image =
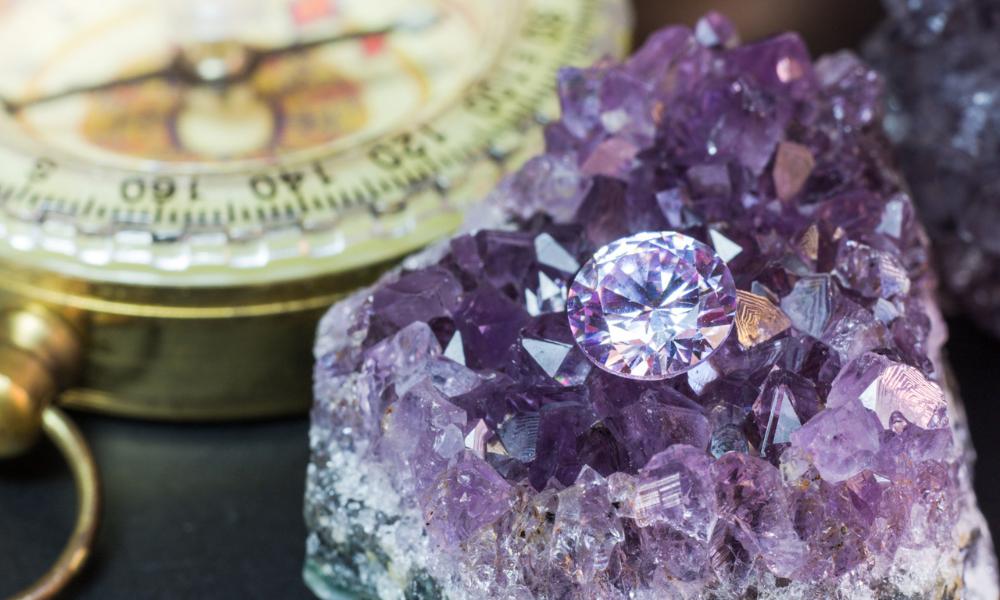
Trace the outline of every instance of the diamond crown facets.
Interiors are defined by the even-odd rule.
[[[567,311],[570,327],[578,345],[598,367],[614,374],[634,379],[657,380],[673,377],[689,370],[705,359],[726,340],[733,326],[737,305],[736,291],[728,266],[710,247],[688,236],[674,232],[643,232],[614,241],[599,249],[577,274],[568,293]]]

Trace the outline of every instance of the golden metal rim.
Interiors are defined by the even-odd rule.
[[[127,317],[170,319],[208,319],[262,317],[325,309],[351,291],[373,282],[385,271],[399,263],[398,257],[346,273],[337,273],[318,278],[291,280],[280,284],[203,288],[106,284],[64,277],[58,274],[29,269],[21,269],[0,260],[0,292],[54,306]]]
[[[30,586],[12,596],[9,600],[46,600],[56,597],[80,573],[91,554],[99,523],[101,496],[97,466],[89,446],[79,430],[66,414],[59,409],[49,406],[43,413],[42,420],[43,430],[64,456],[73,473],[78,501],[77,517],[74,529],[62,552],[47,572]]]

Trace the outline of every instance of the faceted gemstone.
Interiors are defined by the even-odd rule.
[[[665,233],[642,233],[618,240],[598,250],[579,272],[570,288],[567,311],[570,327],[584,353],[600,368],[626,377],[651,380],[673,377],[690,369],[709,356],[729,335],[736,312],[736,292],[727,265],[707,246],[683,234]]]

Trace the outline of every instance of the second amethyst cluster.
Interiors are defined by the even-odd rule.
[[[948,302],[963,310],[980,325],[1000,337],[1000,65],[995,58],[1000,54],[1000,4],[994,0],[937,0],[933,1],[883,0],[889,16],[869,43],[866,53],[888,78],[891,103],[887,127],[931,237]]]
[[[969,483],[969,452],[961,418],[937,360],[944,333],[933,300],[926,241],[881,132],[881,81],[850,52],[812,60],[795,34],[740,46],[730,22],[711,14],[694,28],[665,28],[625,63],[566,70],[558,78],[563,117],[546,128],[547,150],[502,184],[491,199],[510,217],[507,226],[460,236],[330,310],[319,331],[306,515],[310,526],[306,580],[324,598],[341,592],[377,598],[996,598],[994,553]],[[594,367],[576,346],[565,314],[567,284],[599,246],[641,231],[676,231],[710,244],[732,271],[739,298],[735,328],[716,353],[684,375],[656,383],[623,379]]]

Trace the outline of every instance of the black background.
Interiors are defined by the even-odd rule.
[[[103,527],[91,565],[71,590],[70,597],[107,600],[121,599],[246,598],[286,599],[311,598],[300,578],[306,532],[301,517],[308,425],[304,418],[262,423],[211,425],[156,424],[79,414],[75,418],[90,441],[101,467],[106,496]],[[27,457],[0,464],[0,599],[17,590],[42,573],[56,556],[72,526],[75,501],[71,477],[56,450],[45,443]],[[816,53],[856,43],[878,15],[875,1],[723,0],[713,3],[639,0],[637,30],[640,38],[661,23],[692,20],[710,4],[733,11],[748,38],[788,28],[801,29]],[[1000,529],[1000,485],[991,466],[1000,455],[1000,440],[992,426],[1000,417],[1000,405],[996,402],[994,369],[1000,368],[1000,344],[963,319],[952,319],[948,352],[964,398],[979,457],[975,474],[980,503],[995,535]]]

